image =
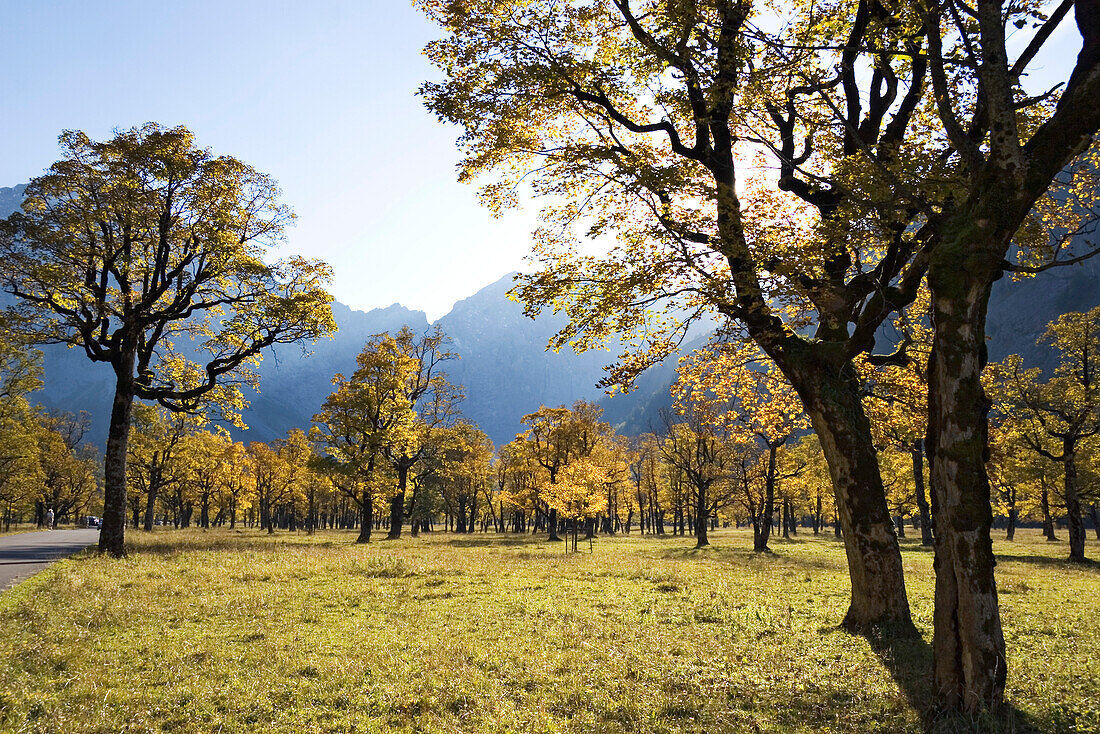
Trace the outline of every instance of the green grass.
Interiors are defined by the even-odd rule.
[[[20,534],[30,532],[37,532],[38,528],[32,523],[13,523],[9,530],[5,530],[1,524],[0,527],[0,536],[6,536]]]
[[[0,732],[814,732],[920,732],[930,666],[932,554],[908,543],[904,551],[910,603],[925,640],[895,646],[848,634],[836,628],[847,607],[848,583],[842,547],[830,538],[776,541],[774,556],[755,556],[745,532],[716,532],[712,549],[692,551],[690,538],[598,538],[593,554],[563,555],[560,547],[529,538],[439,535],[354,546],[351,534],[306,535],[169,531],[152,534],[131,533],[133,553],[122,561],[87,555],[64,562],[0,597]],[[998,575],[1010,666],[1007,707],[990,720],[937,722],[938,729],[1100,732],[1100,568],[1064,564],[1065,544],[1049,545],[1026,530],[1013,545],[998,541]]]

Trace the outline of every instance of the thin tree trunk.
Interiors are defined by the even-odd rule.
[[[154,525],[155,504],[158,492],[158,483],[151,482],[147,497],[143,529],[147,532],[152,532]]]
[[[1057,538],[1055,534],[1054,524],[1050,509],[1049,494],[1049,489],[1045,480],[1041,482],[1040,505],[1043,518],[1043,533],[1048,542],[1056,542]]]
[[[922,441],[915,441],[910,450],[913,468],[913,476],[915,491],[915,498],[918,509],[921,533],[921,546],[931,547],[934,545],[934,539],[933,526],[929,504],[926,495],[924,476],[924,453]]]
[[[774,498],[777,446],[769,446],[768,465],[765,481],[765,496],[759,526],[759,532],[754,533],[754,552],[770,552],[768,545],[772,529],[774,510]]]
[[[399,462],[396,468],[398,481],[396,494],[390,500],[390,525],[387,538],[392,539],[400,538],[404,521],[404,514],[405,498],[409,468],[405,463]]]

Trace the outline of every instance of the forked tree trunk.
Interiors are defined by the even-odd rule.
[[[698,487],[696,493],[696,516],[697,520],[695,524],[696,548],[701,548],[709,545],[708,531],[706,519],[708,514],[707,501],[707,491],[706,487]]]
[[[99,542],[99,551],[118,557],[125,555],[125,533],[127,502],[126,493],[126,461],[134,392],[133,377],[134,355],[131,354],[116,366],[116,387],[113,401],[104,460],[104,510]]]
[[[985,362],[985,323],[990,287],[1001,258],[984,255],[996,248],[981,248],[972,242],[971,224],[963,224],[956,240],[943,242],[933,256],[928,278],[932,293],[933,346],[929,364],[929,416],[927,445],[931,468],[932,511],[936,524],[934,643],[934,692],[941,707],[974,711],[996,705],[1002,698],[1006,675],[1005,645],[1000,621],[991,536],[992,517],[989,480],[986,471],[989,402],[979,381]],[[956,248],[973,254],[964,257]]]
[[[1056,542],[1057,538],[1055,532],[1053,519],[1050,512],[1049,489],[1045,481],[1041,483],[1040,506],[1043,518],[1043,533],[1048,542]]]
[[[408,473],[410,467],[403,462],[399,462],[396,467],[398,484],[396,493],[390,500],[390,525],[387,536],[388,539],[397,539],[401,537],[402,529],[404,522],[404,514]]]
[[[836,510],[845,547],[851,584],[851,603],[842,625],[853,632],[885,627],[897,634],[915,634],[906,594],[899,544],[888,508],[868,419],[861,403],[854,368],[849,364],[839,370],[826,368],[803,371],[792,384],[799,393],[828,463],[836,500]]]
[[[369,489],[364,488],[362,500],[360,507],[361,523],[360,532],[355,543],[369,543],[371,536],[373,521],[373,504]]]

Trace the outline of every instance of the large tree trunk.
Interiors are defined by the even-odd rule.
[[[1086,560],[1084,553],[1085,533],[1080,503],[1077,488],[1076,443],[1075,439],[1068,437],[1063,440],[1064,491],[1067,514],[1067,527],[1069,538],[1070,551],[1069,560],[1073,562],[1082,562]]]
[[[885,626],[899,634],[915,634],[906,594],[899,544],[887,505],[869,422],[861,402],[854,367],[849,363],[838,369],[826,367],[801,372],[792,383],[798,392],[820,442],[830,471],[851,581],[851,603],[843,622],[845,628],[857,632]]]
[[[932,510],[936,525],[934,640],[934,691],[942,706],[975,710],[996,705],[1002,698],[1006,675],[1005,645],[1000,621],[991,536],[990,486],[986,470],[989,402],[979,381],[985,362],[985,320],[990,289],[1000,257],[991,248],[980,248],[969,240],[972,225],[969,220],[960,223],[956,240],[942,242],[933,255],[928,277],[932,293],[933,345],[929,363],[929,418],[927,444],[931,469]]]
[[[99,542],[99,551],[118,557],[125,555],[125,533],[127,502],[126,493],[126,461],[134,392],[133,377],[134,355],[131,354],[116,366],[116,387],[113,401],[104,460],[104,510]]]
[[[923,460],[924,454],[923,441],[915,441],[910,450],[913,468],[913,475],[915,491],[915,498],[919,514],[922,546],[930,547],[934,545],[933,525],[929,504],[926,495]]]

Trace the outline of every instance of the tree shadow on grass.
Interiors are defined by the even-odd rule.
[[[1096,573],[1100,571],[1100,563],[1092,560],[1086,560],[1082,562],[1072,562],[1063,556],[1055,557],[1039,555],[1026,555],[995,553],[997,562],[1014,562],[1071,570],[1078,570]]]
[[[740,565],[747,565],[757,563],[768,563],[783,566],[788,566],[792,569],[803,569],[837,571],[846,570],[840,562],[820,557],[810,557],[803,555],[787,555],[777,551],[783,544],[775,543],[776,547],[764,552],[756,552],[749,547],[741,546],[710,545],[703,548],[697,548],[693,546],[654,548],[651,556],[673,560],[683,560],[702,559]]]
[[[940,711],[933,706],[933,648],[920,636],[908,634],[892,634],[876,631],[864,635],[872,649],[889,672],[910,705],[920,718],[923,731],[929,734],[1033,734],[1041,731],[1027,714],[1008,702],[1001,704],[993,710],[972,714],[953,714]]]
[[[128,534],[126,556],[167,556],[185,553],[214,552],[277,551],[292,548],[328,548],[353,544],[342,539],[338,540],[329,539],[321,540],[307,534],[285,531],[271,535],[246,531],[215,530],[208,533],[178,534],[183,531],[169,530],[154,534],[136,534],[132,540]],[[353,540],[355,536],[349,531],[348,538]]]
[[[506,546],[510,547],[521,546],[535,546],[550,543],[542,533],[535,535],[486,535],[480,534],[472,536],[450,538],[446,541],[447,545],[455,547],[473,547]],[[554,541],[555,547],[558,541]]]

